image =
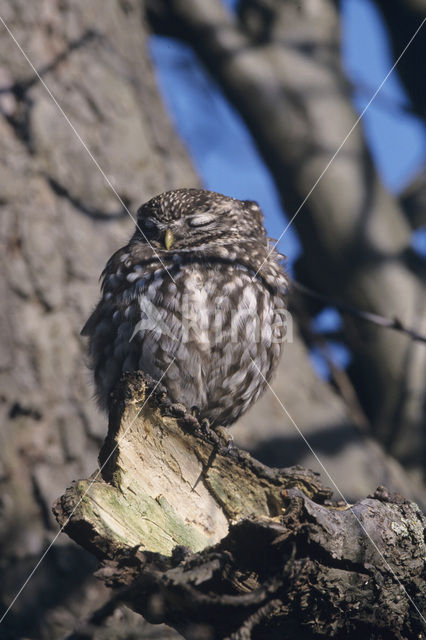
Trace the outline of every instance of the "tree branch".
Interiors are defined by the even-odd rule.
[[[396,318],[391,319],[377,314],[361,310],[347,304],[324,295],[311,289],[298,281],[292,280],[292,287],[305,296],[318,300],[328,306],[334,307],[343,313],[364,321],[371,323],[384,328],[388,328],[403,333],[408,336],[413,340],[426,343],[426,336],[412,329],[405,326],[400,319]]]
[[[182,405],[171,405],[162,390],[138,373],[128,374],[117,391],[109,425],[109,432],[100,455],[101,476],[76,482],[55,504],[54,513],[67,534],[103,561],[99,575],[110,587],[123,590],[115,596],[153,623],[165,622],[189,639],[196,626],[199,637],[240,639],[272,637],[272,630],[283,638],[302,633],[304,638],[357,638],[367,630],[369,636],[392,638],[416,637],[422,627],[418,611],[425,603],[422,577],[424,550],[424,520],[418,507],[397,495],[390,495],[383,489],[352,506],[330,502],[331,492],[323,487],[315,474],[300,467],[269,469],[235,447],[230,451],[219,433],[203,427]]]

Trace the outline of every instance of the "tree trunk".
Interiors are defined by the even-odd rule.
[[[0,120],[1,250],[1,362],[1,541],[2,551],[0,593],[3,610],[8,606],[58,529],[49,508],[62,487],[91,470],[105,434],[105,422],[96,409],[82,342],[79,333],[99,295],[98,277],[111,253],[122,246],[133,230],[133,223],[6,30],[0,24],[0,103],[4,117]],[[151,196],[166,189],[194,185],[198,180],[169,122],[157,91],[148,52],[139,2],[56,2],[44,3],[6,3],[1,15],[131,211]],[[11,637],[58,638],[108,592],[92,578],[93,560],[61,537],[46,557],[1,626],[0,636],[10,630]]]

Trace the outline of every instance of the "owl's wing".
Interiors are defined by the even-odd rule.
[[[80,332],[81,336],[92,336],[98,326],[107,317],[111,316],[114,311],[117,307],[117,303],[124,288],[116,289],[116,285],[109,289],[109,278],[119,277],[124,278],[127,272],[122,273],[123,263],[124,258],[130,258],[131,265],[129,269],[152,258],[154,252],[151,247],[142,243],[133,245],[129,244],[115,252],[108,261],[102,273],[100,278],[102,282],[101,289],[103,296],[95,309],[90,316]],[[158,261],[150,265],[146,265],[147,274],[151,273],[154,269],[158,267]],[[112,291],[116,303],[106,302],[105,295],[108,291],[110,296]]]
[[[90,316],[81,330],[80,335],[83,336],[91,336],[93,333],[101,318],[103,312],[102,309],[102,301],[101,301]]]
[[[80,335],[85,336],[91,336],[105,313],[104,300],[102,297],[101,299],[81,330]],[[126,246],[115,252],[110,258],[101,274],[100,279],[102,281],[101,290],[104,291],[107,276],[112,273],[113,275],[118,270],[121,256],[128,251],[128,247]]]

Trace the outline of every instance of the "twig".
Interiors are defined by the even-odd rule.
[[[329,297],[315,291],[293,279],[292,284],[293,288],[302,294],[322,302],[337,309],[343,313],[379,326],[397,331],[409,336],[413,340],[426,343],[426,336],[419,333],[413,329],[407,327],[396,317],[392,319],[367,311],[363,311],[345,303],[337,301]]]

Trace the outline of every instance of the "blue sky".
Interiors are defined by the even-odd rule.
[[[242,119],[228,103],[217,86],[203,69],[189,48],[171,39],[157,36],[151,38],[150,47],[160,90],[173,121],[190,154],[205,187],[234,197],[257,200],[264,211],[267,230],[271,237],[279,237],[286,223],[286,218],[273,182]],[[393,193],[398,193],[410,181],[425,162],[426,142],[424,125],[404,108],[408,101],[396,71],[390,76],[363,118],[362,125],[378,171],[386,187]],[[393,64],[387,36],[379,14],[370,0],[344,0],[342,4],[342,31],[343,63],[347,73],[354,86],[354,106],[360,113]],[[278,248],[287,255],[290,269],[301,249],[295,232],[290,228]],[[318,329],[337,328],[340,321],[339,315],[332,310],[325,310],[314,324]],[[335,343],[330,346],[337,365],[345,366],[349,359],[348,351]],[[413,246],[426,256],[426,234],[423,229],[413,237]],[[321,358],[314,356],[314,365],[322,375],[327,375],[327,369]],[[233,6],[235,0],[228,0],[226,4]],[[422,32],[418,37],[426,37]]]

